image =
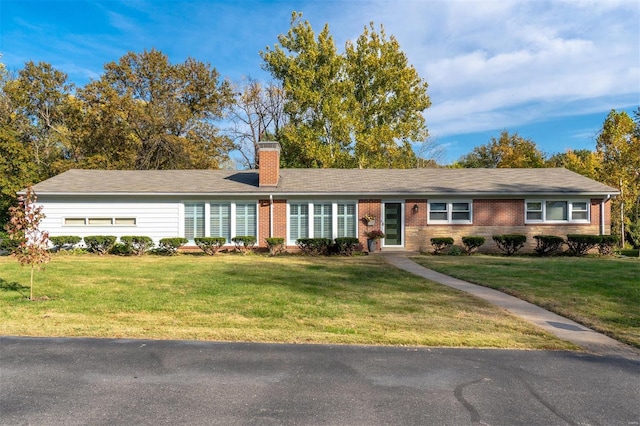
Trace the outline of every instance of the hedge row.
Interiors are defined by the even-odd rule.
[[[435,237],[430,240],[434,249],[432,254],[440,254],[446,251],[449,255],[458,255],[463,253],[463,249],[458,246],[453,246],[454,239],[450,237]],[[464,247],[464,252],[469,255],[475,252],[481,246],[485,243],[485,238],[480,236],[463,236],[462,240]]]
[[[358,238],[352,237],[341,237],[334,240],[327,238],[303,238],[295,240],[297,245],[303,253],[313,256],[337,254],[340,255],[351,256],[356,250],[362,250],[362,248]]]

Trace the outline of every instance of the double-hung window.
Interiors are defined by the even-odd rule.
[[[205,236],[205,224],[204,220],[205,216],[205,203],[184,203],[185,225],[185,238],[192,241],[196,238]]]
[[[332,222],[333,224],[332,215],[332,203],[316,203],[313,205],[314,213],[313,220],[314,238],[327,238],[332,239],[333,237]]]
[[[295,240],[302,238],[309,238],[309,203],[291,203],[289,206],[289,240],[295,242]]]
[[[357,237],[357,232],[356,207],[355,203],[337,203],[337,238],[348,237]]]
[[[257,237],[256,228],[256,203],[236,203],[235,208],[235,236],[252,236]]]
[[[428,203],[428,223],[433,224],[472,224],[472,201],[445,201],[435,200]]]
[[[210,237],[223,237],[226,239],[226,243],[230,243],[231,237],[231,203],[210,203]]]
[[[589,223],[589,202],[585,201],[561,200],[525,200],[525,223],[541,223],[548,222],[553,223],[564,222]]]

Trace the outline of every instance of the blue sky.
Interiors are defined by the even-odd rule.
[[[567,149],[594,149],[596,135],[610,109],[634,111],[640,104],[640,4],[637,0],[533,1],[482,0],[278,1],[132,0],[124,1],[0,0],[0,60],[10,70],[21,69],[27,60],[48,62],[69,75],[71,81],[81,85],[100,76],[105,63],[117,60],[129,51],[139,52],[155,48],[167,54],[172,62],[180,62],[189,56],[212,65],[225,77],[237,82],[244,76],[266,81],[271,77],[261,69],[260,51],[276,43],[278,34],[288,31],[292,11],[301,11],[317,33],[327,23],[341,52],[346,41],[356,39],[367,23],[383,24],[387,33],[395,36],[412,64],[428,83],[432,106],[425,115],[432,140],[444,150],[443,162],[451,162],[505,130],[532,139],[547,153],[563,152]]]

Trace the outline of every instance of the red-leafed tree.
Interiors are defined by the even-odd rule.
[[[39,226],[41,222],[45,217],[41,206],[36,205],[37,197],[35,193],[30,186],[29,186],[24,194],[19,197],[18,201],[18,205],[9,209],[10,220],[5,227],[10,239],[18,241],[17,246],[12,250],[12,254],[17,258],[21,265],[31,265],[30,288],[30,300],[34,300],[33,295],[33,286],[34,270],[42,264],[48,262],[50,258],[48,247],[48,232],[40,230]]]

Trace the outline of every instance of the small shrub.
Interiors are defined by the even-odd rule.
[[[340,237],[335,239],[335,245],[337,250],[336,250],[338,254],[348,256],[352,256],[354,251],[358,247],[360,243],[358,238],[354,237]]]
[[[98,236],[88,236],[84,237],[85,244],[90,252],[97,253],[101,255],[107,254],[115,244],[117,236]]]
[[[296,240],[296,243],[302,252],[311,256],[326,255],[328,254],[331,243],[331,239],[325,238],[303,238]]]
[[[479,249],[485,242],[485,238],[481,236],[463,236],[462,241],[465,248],[466,254],[470,255]]]
[[[226,237],[200,237],[193,240],[199,248],[205,253],[209,255],[215,255],[226,242]]]
[[[73,249],[75,245],[82,241],[82,238],[78,236],[50,236],[49,240],[53,246],[53,250],[56,251],[65,250],[69,250]]]
[[[164,238],[159,241],[159,246],[161,251],[169,255],[174,255],[178,253],[179,248],[188,242],[188,238],[178,237],[173,237],[169,238]]]
[[[614,251],[614,247],[619,243],[619,238],[615,235],[601,235],[601,240],[598,244],[598,251],[600,255],[612,255]]]
[[[526,236],[521,234],[504,234],[502,235],[494,235],[492,238],[495,243],[499,249],[509,256],[514,254],[523,247],[526,240]]]
[[[571,253],[576,256],[582,256],[595,247],[602,241],[602,237],[600,235],[580,234],[568,234],[567,237],[567,244]]]
[[[110,248],[109,253],[113,255],[124,256],[128,256],[133,254],[130,247],[126,244],[122,243],[115,243],[111,249]]]
[[[237,236],[232,238],[232,242],[236,245],[236,250],[241,252],[242,254],[246,254],[250,248],[254,246],[257,240],[255,236]]]
[[[563,244],[566,243],[562,237],[551,235],[537,235],[533,237],[536,241],[536,248],[534,249],[537,254],[541,256],[545,256],[550,254],[561,249]]]
[[[11,239],[7,233],[0,231],[0,255],[4,254],[8,254],[12,252],[16,248],[20,245],[20,241],[16,239]]]
[[[121,243],[127,247],[129,254],[133,254],[139,256],[143,255],[154,246],[153,240],[149,237],[145,236],[122,236],[120,239]]]
[[[271,238],[266,238],[265,241],[269,250],[269,252],[271,256],[275,256],[280,253],[284,251],[284,245],[285,239],[283,238],[277,237],[273,237]]]
[[[455,256],[459,256],[465,253],[466,251],[461,247],[457,245],[452,245],[447,253],[448,255]]]
[[[434,249],[432,254],[436,255],[451,247],[454,243],[454,239],[450,237],[435,237],[430,239],[432,245]]]

